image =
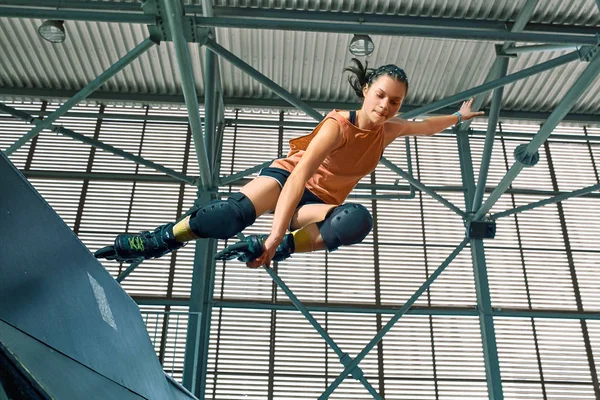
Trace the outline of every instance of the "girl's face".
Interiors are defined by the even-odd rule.
[[[373,124],[378,125],[383,123],[395,116],[398,111],[407,92],[407,88],[406,84],[387,75],[382,75],[369,85],[363,88],[364,101],[361,109]]]

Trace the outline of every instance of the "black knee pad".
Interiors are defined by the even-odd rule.
[[[346,203],[331,210],[325,220],[318,224],[326,248],[330,251],[336,250],[341,245],[349,245],[361,242],[369,233],[373,226],[373,220],[371,215],[365,207],[359,204]]]
[[[243,193],[235,193],[226,200],[215,200],[191,214],[190,221],[190,226],[193,233],[202,238],[211,238],[226,239],[235,235],[256,221],[256,212],[253,204]]]

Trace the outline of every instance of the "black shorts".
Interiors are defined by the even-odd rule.
[[[284,169],[271,167],[267,167],[260,171],[259,176],[268,177],[273,179],[277,181],[282,188],[287,180],[291,173]],[[297,207],[298,208],[308,204],[326,204],[326,203],[306,188],[301,198]]]

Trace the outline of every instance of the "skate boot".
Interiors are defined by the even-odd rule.
[[[169,223],[158,227],[153,231],[144,231],[137,234],[122,233],[115,238],[114,245],[105,247],[98,250],[93,254],[97,258],[103,258],[120,262],[130,263],[147,259],[158,258],[170,252],[180,248],[185,244],[174,239],[173,230],[174,223]]]
[[[268,237],[268,235],[251,235],[244,238],[244,240],[228,246],[224,249],[216,254],[214,258],[217,260],[230,260],[236,258],[240,261],[246,263],[252,261],[261,256],[264,250],[264,243]],[[272,261],[282,261],[290,257],[294,250],[294,242],[292,234],[287,234],[277,248]]]

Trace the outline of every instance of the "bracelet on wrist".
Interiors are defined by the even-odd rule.
[[[458,111],[456,112],[455,112],[451,115],[456,115],[458,118],[458,122],[454,125],[460,125],[462,123],[463,119],[462,114]]]

